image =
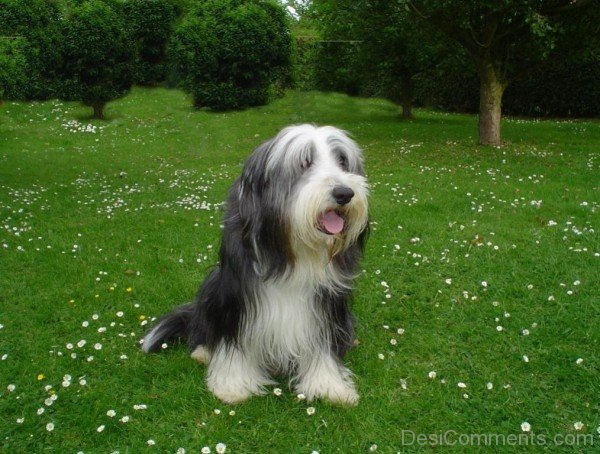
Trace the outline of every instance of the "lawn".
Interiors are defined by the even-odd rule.
[[[467,434],[537,437],[538,450],[597,450],[600,445],[600,238],[600,123],[591,121],[504,120],[504,148],[477,147],[475,117],[417,110],[415,121],[401,121],[398,109],[384,100],[352,98],[343,95],[292,92],[268,106],[231,113],[194,111],[181,91],[136,88],[128,97],[107,106],[107,121],[90,121],[88,108],[68,102],[6,103],[0,112],[0,439],[3,452],[174,452],[183,447],[189,454],[224,443],[228,452],[267,453],[440,451],[435,438],[449,431],[443,451],[463,452]],[[273,393],[236,406],[223,405],[204,388],[204,367],[191,360],[183,346],[170,347],[160,355],[142,355],[137,343],[151,321],[174,305],[189,301],[217,258],[222,200],[250,151],[285,125],[303,122],[335,125],[349,131],[363,148],[371,190],[371,234],[354,297],[358,345],[345,358],[353,373],[362,400],[354,409],[298,400],[281,380],[282,394]],[[418,444],[417,434],[431,434],[428,443]],[[520,452],[521,446],[504,446],[507,451]]]

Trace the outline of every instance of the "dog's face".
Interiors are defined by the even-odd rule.
[[[367,198],[368,190],[360,151],[356,144],[341,131],[331,127],[326,127],[311,131],[311,141],[298,147],[290,146],[282,152],[287,154],[291,165],[296,165],[300,170],[292,190],[288,213],[292,235],[298,247],[304,246],[314,249],[328,248],[330,255],[335,255],[355,243],[358,237],[365,228],[367,221]],[[297,132],[292,129],[291,133]]]
[[[316,128],[310,124],[285,128],[275,137],[258,148],[247,162],[242,176],[239,202],[241,211],[248,213],[247,230],[255,232],[251,240],[256,245],[255,249],[260,250],[265,246],[274,248],[278,247],[278,240],[283,240],[283,247],[289,249],[288,258],[299,253],[327,251],[331,258],[354,244],[367,227],[368,219],[368,187],[364,173],[361,151],[357,145],[341,130],[331,127]]]

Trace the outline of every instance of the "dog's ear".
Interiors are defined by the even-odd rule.
[[[289,242],[286,220],[277,199],[276,189],[269,180],[266,174],[267,163],[272,140],[263,143],[253,152],[246,162],[242,175],[234,186],[234,191],[238,193],[236,203],[239,216],[243,245],[254,253],[256,261],[260,264],[261,272],[268,275],[279,275],[284,272],[288,264],[293,262],[293,256]]]
[[[237,201],[244,242],[248,241],[251,245],[256,235],[257,221],[260,222],[260,216],[258,216],[262,209],[262,199],[267,187],[265,168],[271,141],[266,141],[254,150],[246,162],[241,176],[234,186],[234,189],[237,193]]]

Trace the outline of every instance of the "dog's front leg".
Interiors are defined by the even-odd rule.
[[[265,394],[265,386],[275,383],[257,361],[234,344],[222,342],[211,355],[206,380],[208,388],[221,400],[226,403],[235,404],[246,400],[253,395]]]
[[[358,405],[359,397],[351,377],[352,373],[329,351],[323,351],[315,356],[304,358],[299,361],[295,388],[296,392],[304,394],[308,400],[319,398],[325,398],[333,403],[345,405]]]

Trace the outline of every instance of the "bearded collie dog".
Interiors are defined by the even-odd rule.
[[[219,263],[202,284],[193,302],[175,308],[156,322],[142,340],[143,352],[160,352],[162,344],[185,340],[193,358],[208,365],[206,385],[224,403],[237,403],[266,392],[266,386],[274,384],[273,375],[286,374],[295,392],[304,394],[308,400],[323,398],[338,404],[357,405],[359,398],[350,371],[342,364],[342,358],[354,342],[353,317],[348,306],[352,281],[356,276],[368,231],[368,189],[361,150],[343,131],[330,126],[321,127],[305,124],[286,128],[257,148],[246,161],[242,173],[229,190],[223,224]]]

